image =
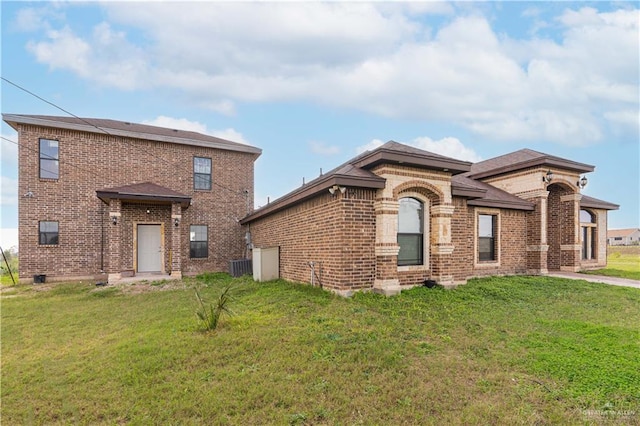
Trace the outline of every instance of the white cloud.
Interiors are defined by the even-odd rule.
[[[333,145],[327,145],[326,143],[317,141],[310,141],[309,146],[311,150],[314,154],[324,155],[326,156],[335,155],[340,153],[340,147]]]
[[[13,247],[18,247],[18,228],[0,228],[0,245],[3,250],[7,250]],[[15,270],[14,273],[15,275]]]
[[[17,206],[18,202],[18,180],[5,176],[0,176],[0,186],[1,190],[0,201],[0,205],[5,206]]]
[[[246,144],[248,144],[243,135],[239,132],[232,128],[229,128],[221,130],[214,130],[209,132],[212,136],[231,141]]]
[[[219,130],[209,130],[206,125],[196,121],[192,121],[185,118],[176,118],[164,116],[159,116],[155,118],[156,119],[143,121],[142,124],[157,126],[161,127],[191,131],[213,136],[230,141],[247,144],[248,142],[241,133],[232,128],[230,128]]]
[[[435,141],[427,136],[423,137],[418,137],[410,141],[403,143],[429,152],[465,161],[476,162],[483,160],[473,149],[467,147],[458,139],[454,137],[446,137]],[[376,149],[385,143],[378,139],[373,139],[369,143],[355,148],[358,154]]]
[[[30,42],[28,46],[39,61],[53,68],[67,69],[88,80],[116,88],[160,88],[182,92],[190,103],[227,115],[234,115],[236,102],[308,101],[391,117],[447,122],[460,125],[489,139],[513,141],[550,141],[577,146],[602,141],[607,125],[617,119],[604,111],[638,110],[639,41],[638,9],[602,13],[592,8],[567,9],[552,22],[561,31],[553,38],[513,39],[493,27],[491,21],[476,12],[447,17],[432,28],[426,14],[454,12],[450,4],[326,3],[257,3],[201,2],[188,9],[179,3],[108,2],[102,5],[111,22],[98,24],[91,35],[82,37],[66,27],[48,32],[45,40]],[[522,11],[525,20],[535,20],[540,13],[538,6]],[[137,38],[119,29],[126,27],[130,33],[145,35]],[[533,33],[546,23],[534,23]]]

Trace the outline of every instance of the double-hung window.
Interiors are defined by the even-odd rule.
[[[212,182],[212,162],[211,158],[199,157],[193,157],[194,181],[194,189],[199,190],[211,190]]]
[[[59,245],[59,223],[56,221],[39,221],[39,245]]]
[[[416,199],[412,198],[403,198],[399,200],[398,227],[397,241],[400,248],[398,255],[398,266],[415,265],[423,265],[424,259],[423,255],[424,227],[424,212],[423,203]]]
[[[208,229],[207,225],[190,225],[190,258],[208,258]]]
[[[39,141],[39,169],[40,167],[39,175],[41,179],[59,179],[59,142],[56,140],[45,139],[41,138]]]
[[[478,214],[478,260],[482,262],[485,261],[496,261],[497,259],[496,239],[497,233],[497,215],[487,214]]]

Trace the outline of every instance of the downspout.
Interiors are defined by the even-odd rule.
[[[100,273],[103,274],[104,272],[104,224],[104,210],[105,204],[101,202],[101,207],[100,211],[101,217],[101,245],[100,266]]]

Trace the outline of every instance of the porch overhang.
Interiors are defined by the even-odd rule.
[[[140,203],[169,204],[179,203],[183,209],[187,209],[191,202],[191,197],[177,192],[162,186],[150,182],[146,182],[116,187],[96,190],[97,197],[108,205],[111,199],[118,199],[124,201]]]

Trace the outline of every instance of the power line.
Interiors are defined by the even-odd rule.
[[[0,76],[0,79],[46,103],[61,111],[106,134],[115,138],[121,143],[126,144],[122,137],[115,135],[91,122],[70,112],[54,103],[45,99],[42,97],[4,77]],[[164,163],[176,168],[180,167],[179,165],[144,149],[139,150],[149,155],[156,158]],[[236,195],[239,195],[245,197],[246,193],[243,191],[237,191],[226,187],[214,181],[212,175],[211,183],[219,188],[224,189]],[[161,172],[151,176],[152,179],[157,177]],[[20,144],[16,143],[20,146],[25,146]],[[65,164],[70,164],[69,162],[65,162]],[[10,142],[14,142],[7,139]]]

